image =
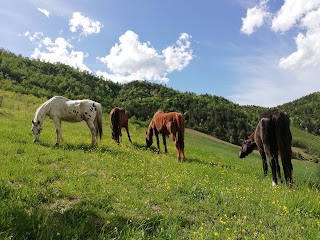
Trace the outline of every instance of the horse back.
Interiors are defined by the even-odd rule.
[[[115,125],[122,127],[128,123],[128,118],[125,112],[125,110],[124,108],[116,107],[112,109],[110,113],[110,119],[112,124]]]
[[[153,122],[153,124],[157,130],[159,132],[163,134],[169,135],[174,128],[174,131],[179,131],[180,129],[184,131],[184,119],[182,114],[177,112],[170,112],[166,113],[159,111],[157,111],[152,120]]]

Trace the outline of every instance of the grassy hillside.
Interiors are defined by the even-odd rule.
[[[45,100],[29,96],[0,91],[4,98],[0,113],[0,134],[2,142],[0,146],[0,239],[7,239],[215,239],[315,239],[319,237],[320,224],[319,167],[314,163],[293,161],[295,188],[289,189],[283,184],[275,188],[271,187],[271,177],[263,178],[261,161],[258,155],[253,154],[243,160],[237,159],[239,148],[205,138],[188,131],[186,135],[186,162],[178,163],[172,141],[168,141],[169,155],[155,153],[154,148],[150,151],[144,149],[146,129],[130,121],[130,127],[133,144],[129,143],[124,132],[120,146],[111,141],[111,135],[107,114],[104,114],[104,138],[97,149],[91,149],[89,131],[84,123],[63,124],[64,143],[57,147],[54,146],[55,135],[53,125],[49,118],[44,122],[40,145],[32,143],[31,122],[36,108]]]

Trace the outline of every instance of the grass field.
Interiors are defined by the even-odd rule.
[[[238,158],[239,148],[203,137],[188,131],[186,135],[185,143],[186,162],[178,163],[172,140],[168,140],[169,154],[156,154],[154,149],[145,151],[145,126],[128,121],[133,144],[130,144],[124,131],[119,147],[111,139],[111,132],[108,114],[104,113],[104,136],[97,150],[90,147],[91,139],[89,131],[85,123],[62,123],[64,142],[58,146],[54,146],[55,132],[51,119],[44,122],[40,145],[32,143],[31,124],[35,110],[46,99],[0,91],[0,95],[4,96],[3,104],[0,108],[0,167],[0,239],[319,239],[320,225],[319,165],[308,161],[293,161],[295,186],[290,190],[284,183],[276,187],[271,187],[271,175],[264,179],[260,157],[255,153],[243,160]]]

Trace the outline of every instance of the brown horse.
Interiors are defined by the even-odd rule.
[[[125,109],[123,108],[116,107],[112,109],[110,113],[110,119],[112,126],[112,139],[114,139],[119,145],[120,141],[120,136],[122,136],[121,129],[123,127],[126,129],[128,137],[130,142],[132,142],[130,137],[128,125],[128,118],[125,112]]]
[[[289,117],[285,114],[277,110],[270,110],[265,112],[260,115],[260,120],[254,132],[248,137],[244,141],[238,157],[243,158],[250,154],[256,147],[261,155],[264,174],[266,177],[268,170],[268,166],[266,160],[266,156],[268,156],[269,162],[272,172],[273,181],[273,185],[277,185],[277,174],[281,181],[280,167],[278,160],[278,152],[280,152],[281,159],[286,182],[291,187],[293,183],[292,174],[293,169],[291,160],[292,156],[291,143],[292,145],[292,137],[290,129],[290,121]]]
[[[177,150],[177,156],[179,161],[184,161],[185,157],[184,152],[184,140],[185,122],[184,118],[182,114],[177,112],[173,112],[165,113],[161,111],[157,111],[154,115],[148,127],[146,134],[146,142],[147,148],[151,147],[153,140],[153,133],[155,134],[157,142],[158,152],[159,154],[160,152],[159,139],[158,135],[161,134],[163,138],[163,142],[165,149],[165,153],[167,153],[166,138],[168,136],[171,134]],[[178,133],[178,138],[176,138],[176,133]]]

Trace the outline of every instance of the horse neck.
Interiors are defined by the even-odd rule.
[[[35,121],[40,121],[41,125],[42,124],[49,111],[49,109],[50,105],[46,102],[47,103],[42,104],[37,110],[35,114],[34,122]]]
[[[147,137],[149,138],[153,136],[153,122],[151,121],[148,127],[147,132]]]
[[[254,131],[248,138],[250,140],[254,142],[255,142],[256,138],[256,132],[258,131]]]

